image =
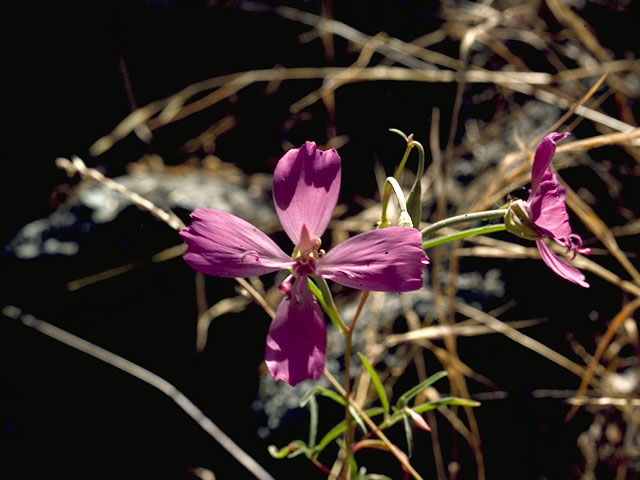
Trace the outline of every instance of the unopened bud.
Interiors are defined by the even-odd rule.
[[[530,218],[526,204],[523,200],[515,200],[509,204],[508,209],[505,215],[504,219],[506,230],[522,238],[529,240],[536,240],[540,238],[540,236]]]
[[[411,218],[409,214],[406,210],[403,210],[400,214],[398,224],[398,226],[409,227],[413,227],[413,223]]]

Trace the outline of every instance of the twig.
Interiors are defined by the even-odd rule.
[[[455,306],[457,311],[486,325],[531,350],[550,360],[577,375],[581,377],[586,373],[584,368],[553,350],[540,342],[518,331],[499,320],[477,309],[462,303],[456,301]],[[592,379],[591,383],[596,385],[599,383]]]
[[[324,373],[325,376],[336,390],[356,411],[372,430],[384,443],[403,466],[403,467],[407,469],[416,480],[423,480],[422,478],[406,459],[403,453],[399,450],[367,415],[359,405],[350,397],[346,397],[346,392],[332,374],[325,368]]]
[[[275,480],[268,472],[243,450],[214,423],[190,400],[174,386],[161,377],[130,361],[105,349],[72,334],[49,323],[22,312],[19,308],[9,304],[3,308],[2,312],[5,316],[18,320],[26,326],[33,328],[43,334],[106,363],[139,379],[150,385],[163,393],[173,400],[180,408],[242,465],[257,478],[261,480]]]
[[[56,163],[57,167],[63,169],[70,175],[79,174],[84,178],[90,178],[97,181],[112,190],[119,192],[136,205],[143,209],[148,211],[153,215],[167,224],[175,230],[180,230],[186,227],[182,221],[173,213],[161,209],[148,200],[136,193],[128,189],[121,184],[105,176],[101,173],[94,169],[87,167],[83,161],[75,155],[70,162],[67,158],[57,158]]]
[[[413,329],[406,333],[389,335],[385,339],[383,343],[385,347],[390,348],[400,343],[409,342],[417,342],[424,339],[438,339],[442,338],[446,335],[451,335],[467,337],[491,334],[495,333],[495,329],[481,325],[463,325],[459,323],[452,325],[435,325],[417,329]],[[523,320],[506,323],[514,329],[530,327],[540,324],[542,320]]]
[[[596,367],[607,347],[613,338],[620,324],[630,316],[640,305],[640,297],[636,299],[624,306],[611,322],[604,336],[599,342],[595,352],[582,378],[576,397],[581,397],[585,392],[590,382]],[[574,405],[567,414],[565,418],[566,422],[570,421],[578,410],[579,405]]]

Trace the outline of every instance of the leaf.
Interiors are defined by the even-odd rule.
[[[316,456],[332,441],[342,434],[346,429],[346,424],[345,420],[343,420],[333,427],[320,441],[316,446],[313,451]],[[382,414],[385,411],[379,407],[375,407],[364,411],[368,417],[371,417]]]
[[[447,371],[441,371],[432,375],[425,380],[421,382],[407,391],[399,397],[395,405],[397,409],[400,409],[407,405],[409,401],[415,397],[419,393],[429,386],[447,375]]]
[[[432,410],[440,406],[447,405],[452,405],[470,407],[476,407],[481,405],[480,402],[474,401],[474,400],[457,397],[445,397],[434,401],[425,403],[412,407],[412,410],[417,413],[423,413],[427,411]]]
[[[311,395],[308,402],[310,413],[310,419],[309,436],[308,445],[310,449],[313,449],[315,445],[317,435],[318,419],[318,407],[316,399],[314,395]]]
[[[413,451],[413,435],[411,425],[407,415],[403,415],[403,419],[405,434],[407,442],[407,449],[408,457],[411,458]]]
[[[290,458],[301,454],[310,452],[306,444],[301,440],[295,440],[288,445],[279,449],[274,445],[269,445],[267,449],[270,455],[274,458],[278,459],[282,459],[286,457]]]
[[[358,352],[358,355],[361,361],[365,368],[368,372],[370,376],[375,389],[380,399],[383,408],[385,413],[385,417],[389,415],[389,402],[383,385],[378,375],[374,369],[368,361],[365,356]]]
[[[313,274],[313,278],[307,277],[308,286],[313,294],[336,327],[343,333],[347,330],[347,327],[341,318],[338,312],[332,296],[327,283],[323,278]]]
[[[323,387],[319,386],[314,386],[304,395],[300,401],[300,406],[304,407],[309,400],[309,397],[319,394],[323,396],[331,399],[343,406],[345,406],[345,400],[337,393],[333,391]]]
[[[406,134],[404,134],[401,130],[393,128],[390,128],[389,131],[390,132],[394,133],[400,136],[407,142],[408,142],[408,138]]]
[[[419,155],[418,164],[415,181],[410,191],[406,204],[408,212],[412,220],[413,226],[418,229],[420,228],[420,223],[422,215],[422,197],[421,180],[424,173],[424,150],[421,144],[416,141],[412,141],[410,145],[417,147]]]
[[[351,415],[354,420],[358,425],[364,434],[368,433],[368,430],[363,420],[353,407],[354,406],[349,405],[349,411]]]

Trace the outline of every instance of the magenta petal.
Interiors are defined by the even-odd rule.
[[[577,284],[588,289],[589,285],[585,280],[585,276],[581,271],[565,262],[556,256],[544,242],[542,239],[536,241],[536,244],[541,257],[545,264],[559,276],[567,280]]]
[[[537,148],[535,154],[532,168],[531,191],[532,196],[536,192],[545,172],[551,163],[556,149],[556,142],[566,138],[571,132],[559,133],[554,132],[546,135]]]
[[[322,375],[325,363],[326,341],[326,328],[322,312],[315,298],[309,289],[306,276],[300,276],[296,280],[292,289],[283,299],[278,308],[275,317],[270,326],[266,341],[265,360],[268,370],[276,380],[283,380],[293,385],[308,379],[317,379]]]
[[[565,203],[566,195],[566,191],[558,182],[554,174],[548,169],[543,176],[538,188],[531,197],[528,203],[531,215],[531,221],[547,236],[555,240],[568,238],[571,234],[571,229]]]
[[[422,288],[422,268],[430,262],[422,248],[422,236],[418,230],[406,227],[390,227],[359,234],[341,243],[316,262],[316,273],[343,285],[361,290],[400,292],[415,290]]]
[[[274,182],[273,193],[276,210],[283,228],[294,244],[298,245],[303,226],[306,225],[311,239],[320,238],[325,231],[337,202],[340,185],[341,166],[339,154],[333,149],[326,151],[318,150],[314,142],[307,142],[301,148],[289,150],[279,161],[274,173]]]
[[[265,234],[249,223],[227,212],[206,208],[198,208],[191,214],[192,224],[179,233],[189,248],[182,258],[194,269],[209,275],[221,277],[243,277],[259,275],[291,267],[296,263],[285,253]]]

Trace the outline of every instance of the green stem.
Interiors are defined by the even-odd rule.
[[[345,420],[347,428],[345,434],[345,466],[351,468],[353,454],[354,432],[353,416],[351,415],[349,399],[351,392],[350,369],[351,365],[352,339],[356,323],[369,296],[369,291],[363,291],[355,315],[346,332],[344,332],[345,340]],[[344,471],[344,478],[351,479],[350,471]]]
[[[470,213],[452,217],[437,222],[421,230],[423,237],[432,233],[442,228],[452,226],[457,224],[480,220],[487,220],[504,217],[507,209],[495,209],[497,210],[492,210]]]
[[[445,243],[478,235],[482,235],[505,230],[506,228],[505,224],[491,224],[462,231],[434,238],[423,243],[422,247],[425,249],[430,248]]]
[[[351,458],[353,455],[352,447],[354,434],[353,421],[350,410],[349,398],[351,394],[350,367],[352,340],[353,329],[349,329],[344,333],[345,339],[345,420],[346,424],[345,441],[345,457],[343,469],[343,479],[351,479]]]
[[[417,148],[418,152],[418,166],[414,183],[410,191],[406,202],[407,206],[407,210],[411,218],[413,226],[418,230],[422,215],[422,199],[421,180],[424,173],[424,159],[425,155],[423,146],[418,141],[411,141],[411,145]]]

